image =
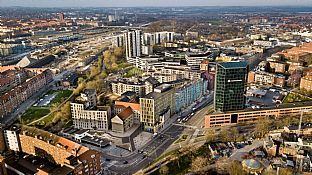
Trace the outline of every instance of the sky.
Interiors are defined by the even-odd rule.
[[[272,6],[294,6],[312,6],[312,0],[0,0],[0,6],[15,6],[38,7],[127,7],[148,6]]]

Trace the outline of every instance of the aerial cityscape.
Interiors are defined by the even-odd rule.
[[[312,175],[312,1],[306,0],[299,1],[287,0],[265,1],[223,0],[211,2],[204,0],[191,1],[181,0],[158,0],[154,1],[136,0],[93,0],[89,1],[77,0],[0,0],[0,175],[181,175],[250,175]]]

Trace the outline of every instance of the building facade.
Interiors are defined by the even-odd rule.
[[[140,121],[142,126],[145,131],[152,132],[157,132],[166,125],[166,121],[175,113],[175,89],[170,86],[171,85],[164,84],[160,86],[159,86],[154,89],[154,92],[147,94],[144,98],[140,98],[140,112],[141,110]]]
[[[73,121],[74,127],[78,129],[102,130],[108,130],[110,126],[111,112],[111,110],[109,106],[97,106],[96,103],[96,94],[94,89],[85,89],[83,94],[81,92],[81,96],[77,98],[75,102],[70,102],[71,108],[71,113]]]
[[[124,37],[126,49],[126,56],[128,63],[135,64],[135,62],[133,59],[133,58],[140,57],[142,53],[141,49],[142,37],[142,31],[140,30],[131,30],[125,33],[124,32]]]
[[[127,131],[133,126],[134,122],[134,117],[135,115],[131,107],[127,107],[127,108],[118,114],[111,120],[112,126],[112,131],[116,132],[123,133]]]
[[[19,86],[15,87],[9,91],[4,94],[0,95],[0,117],[2,118],[12,112],[25,101],[29,98],[34,94],[43,88],[51,82],[53,78],[53,73],[49,70],[47,69],[39,73],[35,73],[33,77],[22,83]]]
[[[48,161],[52,164],[57,166],[57,168],[51,170],[40,167],[37,171],[38,174],[50,174],[50,171],[57,174],[57,169],[59,170],[65,167],[67,168],[66,174],[78,175],[87,174],[98,174],[101,170],[101,154],[95,150],[91,150],[88,148],[64,138],[45,131],[40,129],[22,126],[21,130],[18,134],[18,143],[21,148],[19,152],[21,152],[39,157]],[[10,169],[14,169],[12,166]]]
[[[252,109],[229,112],[214,114],[206,115],[205,118],[205,126],[206,128],[215,127],[219,127],[248,122],[254,122],[264,117],[273,117],[277,118],[283,116],[296,116],[301,115],[301,112],[304,112],[304,114],[311,114],[312,112],[312,103],[310,102],[300,102],[302,103],[283,104],[276,107],[264,109]]]
[[[245,94],[247,86],[247,82],[248,66],[246,62],[223,62],[217,64],[216,74],[215,81],[215,98],[214,96],[215,111],[223,112],[226,111],[240,110],[245,108],[246,99],[245,98]]]
[[[207,93],[208,84],[207,80],[202,79],[198,79],[198,80],[191,81],[191,82],[184,86],[176,90],[176,98],[175,96],[176,102],[176,112],[179,112],[184,109],[188,107],[193,103],[200,99],[202,97]]]
[[[311,91],[312,89],[312,77],[311,75],[307,75],[303,77],[302,77],[300,81],[300,89],[305,89],[303,90]]]

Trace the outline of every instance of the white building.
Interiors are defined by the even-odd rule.
[[[113,42],[112,40],[113,47],[123,47],[124,43],[124,35],[118,35],[113,37]]]
[[[96,106],[96,93],[94,89],[85,89],[83,93],[81,93],[81,96],[77,97],[75,101],[75,102],[70,103],[71,107],[71,113],[74,125],[75,128],[80,129],[108,130],[110,125],[111,111],[110,107],[104,106]]]
[[[17,131],[11,130],[5,130],[4,133],[6,144],[7,148],[10,150],[17,151],[15,152],[20,152],[21,150],[19,140],[19,135]]]
[[[127,61],[132,64],[135,64],[131,58],[140,57],[142,53],[141,49],[142,37],[142,31],[140,30],[131,30],[125,33],[124,32],[124,37],[126,49],[126,53]]]

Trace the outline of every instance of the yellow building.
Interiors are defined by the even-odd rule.
[[[156,87],[153,92],[150,93],[143,98],[140,98],[140,109],[141,113],[140,117],[140,121],[145,131],[152,132],[158,132],[159,129],[163,128],[166,123],[167,120],[174,114],[175,110],[175,90],[171,86],[167,84],[163,84],[163,85]]]
[[[312,77],[311,75],[307,75],[307,76],[301,78],[300,85],[300,89],[305,89],[303,90],[311,91],[312,89]]]

